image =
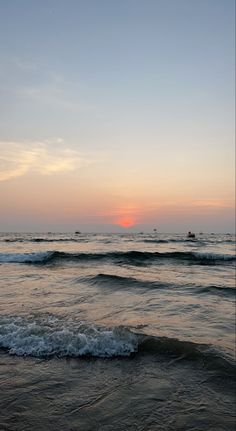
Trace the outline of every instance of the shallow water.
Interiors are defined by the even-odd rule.
[[[234,430],[235,321],[235,237],[231,235],[199,235],[196,241],[186,240],[185,235],[165,234],[97,235],[93,234],[33,234],[1,234],[0,239],[0,297],[0,352],[2,389],[0,400],[3,413],[0,426],[8,430],[88,430],[212,430]]]

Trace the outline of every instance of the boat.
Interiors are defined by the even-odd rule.
[[[195,239],[196,237],[194,232],[193,234],[190,230],[187,235],[187,238]]]

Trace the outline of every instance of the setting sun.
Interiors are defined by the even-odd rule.
[[[115,223],[123,227],[124,228],[128,228],[134,226],[136,223],[134,217],[123,217],[125,218],[121,218]]]
[[[0,0],[0,117],[0,354],[1,408],[0,430],[105,431],[164,430],[236,431],[234,419],[235,393],[232,375],[235,365],[235,91],[235,0],[69,0]]]

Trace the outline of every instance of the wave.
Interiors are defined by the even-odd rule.
[[[164,354],[164,355],[177,357],[178,359],[196,361],[200,362],[206,368],[225,372],[234,377],[236,368],[234,359],[227,356],[222,353],[216,351],[212,345],[196,343],[189,341],[185,341],[173,338],[150,336],[145,335],[140,339],[138,352],[144,352],[156,354]]]
[[[202,293],[205,294],[205,293],[221,295],[224,297],[226,295],[235,297],[236,289],[235,287],[229,286],[211,285],[207,286],[197,286],[197,289],[198,293]]]
[[[16,239],[4,239],[5,242],[15,243],[16,242],[33,242],[37,243],[44,242],[48,243],[55,242],[81,242],[81,239],[69,238],[57,238],[53,239],[41,238],[34,238],[30,239],[26,238],[18,238]]]
[[[138,339],[135,334],[124,328],[117,327],[113,329],[105,328],[100,328],[93,325],[81,322],[76,326],[65,324],[57,319],[49,317],[42,319],[33,319],[26,320],[22,318],[9,318],[3,319],[0,323],[0,348],[6,349],[9,353],[19,356],[50,357],[54,356],[63,357],[72,357],[89,356],[102,357],[129,356],[138,350]]]
[[[85,280],[90,282],[92,284],[97,284],[103,287],[108,287],[112,289],[116,287],[121,288],[133,288],[150,289],[185,289],[185,288],[189,289],[194,290],[196,294],[208,294],[208,293],[212,294],[223,295],[225,298],[225,294],[230,296],[235,295],[236,291],[236,287],[226,286],[221,286],[213,285],[203,286],[196,284],[185,284],[171,283],[139,279],[134,277],[126,277],[113,274],[98,273],[98,274]]]
[[[135,284],[140,282],[140,283],[142,282],[133,277],[126,277],[110,274],[98,273],[100,274],[98,274],[90,279],[91,282],[100,283],[100,282],[104,283],[108,282],[108,283],[112,282],[114,284],[126,284],[130,285]]]
[[[141,242],[148,243],[152,243],[157,244],[168,243],[172,241],[165,239],[145,239],[144,240],[140,240]],[[177,240],[173,240],[173,242],[180,242]]]
[[[57,251],[45,251],[47,252],[24,253],[0,253],[0,263],[35,263],[46,264],[61,261],[91,261],[108,259],[120,264],[125,263],[136,265],[152,263],[156,261],[164,259],[187,262],[190,264],[199,264],[204,265],[220,264],[235,261],[236,255],[226,254],[191,252],[180,252],[176,251],[172,252],[147,252],[137,251],[92,253],[72,253]]]
[[[116,275],[110,274],[100,273],[95,276],[90,278],[89,281],[91,283],[100,284],[103,286],[112,288],[116,286],[120,288],[122,287],[127,288],[133,288],[131,287],[140,288],[147,288],[151,289],[162,288],[166,288],[173,287],[173,284],[169,283],[158,282],[154,281],[137,279],[138,278],[132,277],[127,277]]]
[[[66,322],[49,315],[41,318],[29,317],[30,318],[17,317],[6,317],[0,321],[0,348],[6,350],[10,355],[25,356],[31,356],[40,358],[61,357],[95,357],[108,358],[125,356],[127,357],[136,354],[149,354],[166,355],[169,359],[174,358],[200,361],[205,367],[210,368],[219,369],[231,373],[235,373],[235,364],[232,358],[224,356],[216,351],[212,346],[205,344],[201,344],[172,338],[152,336],[133,332],[128,328],[120,326],[113,328],[109,328],[99,327],[86,322],[81,322],[73,323],[70,321]]]
[[[46,252],[25,253],[0,253],[0,262],[3,263],[44,263],[49,262],[51,257],[53,258],[55,252],[45,251]]]
[[[204,243],[204,242],[202,239],[201,241],[195,238],[196,239],[187,239],[189,238],[183,239],[177,239],[171,238],[173,239],[145,239],[141,242],[148,243],[160,244],[172,243],[186,243],[193,242],[199,244],[197,245]]]

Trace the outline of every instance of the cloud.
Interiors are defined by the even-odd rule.
[[[94,104],[89,103],[82,100],[75,86],[72,91],[71,83],[66,82],[62,76],[54,72],[48,71],[44,71],[43,80],[41,71],[40,78],[42,79],[37,78],[36,81],[19,86],[17,91],[20,96],[34,103],[40,104],[44,106],[52,107],[57,109],[68,110],[79,112],[85,112],[96,111],[97,109]]]
[[[28,59],[16,57],[14,57],[9,59],[10,63],[11,63],[11,67],[14,66],[18,69],[24,71],[22,72],[29,71],[33,71],[33,72],[38,70],[37,64],[33,61]]]
[[[56,71],[45,68],[39,63],[38,64],[27,58],[13,57],[8,59],[0,69],[0,77],[1,75],[0,90],[6,92],[21,101],[35,105],[40,105],[46,108],[52,108],[58,110],[76,112],[97,112],[98,108],[94,103],[86,100],[82,97],[80,89],[81,85],[78,81],[74,82],[66,80],[62,74]]]
[[[234,203],[232,199],[219,199],[210,198],[206,199],[203,199],[194,201],[192,204],[192,205],[197,207],[216,208],[226,208],[234,206]]]
[[[26,143],[18,142],[0,142],[0,181],[4,181],[25,175],[28,173],[32,172],[43,175],[51,175],[57,173],[69,172],[90,164],[94,162],[94,158],[81,154],[77,151],[67,147],[61,138],[53,141],[35,142]]]

